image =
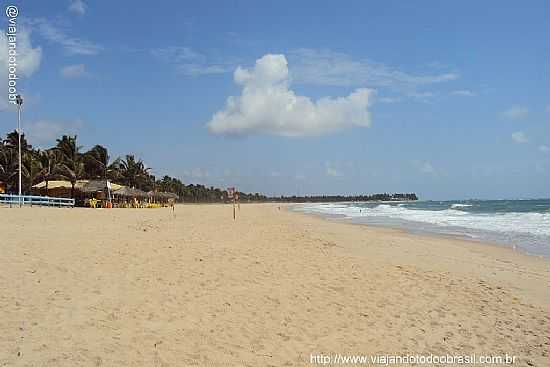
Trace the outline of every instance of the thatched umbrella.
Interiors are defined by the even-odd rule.
[[[176,194],[167,192],[161,192],[151,191],[149,192],[148,193],[149,197],[156,201],[163,203],[168,203],[166,202],[174,201],[174,202],[180,197]]]
[[[144,198],[149,197],[147,193],[141,190],[127,187],[123,187],[121,188],[116,190],[112,192],[114,196],[115,195],[123,197],[132,198]]]
[[[43,181],[39,183],[32,186],[32,189],[40,194],[44,193],[50,196],[65,197],[71,197],[72,185],[71,181],[61,180],[51,180],[49,181]],[[81,194],[83,187],[87,185],[89,181],[87,180],[77,180],[74,187],[75,192]],[[43,191],[47,188],[47,192]]]
[[[149,197],[157,199],[162,199],[166,200],[171,199],[177,200],[179,197],[177,194],[168,192],[163,192],[152,191],[148,192]]]

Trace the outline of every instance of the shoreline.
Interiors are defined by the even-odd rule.
[[[417,222],[410,220],[402,219],[407,225],[394,224],[390,223],[375,223],[367,221],[371,218],[349,217],[344,214],[335,214],[295,210],[291,207],[298,207],[303,203],[291,203],[287,208],[289,211],[301,214],[314,216],[325,220],[337,222],[348,223],[364,226],[369,226],[377,228],[384,228],[402,231],[409,234],[422,236],[437,237],[459,240],[503,248],[532,257],[541,258],[550,261],[550,253],[547,251],[532,251],[529,247],[524,245],[520,242],[513,242],[494,237],[490,238],[467,233],[447,233],[432,229],[416,229],[415,226],[425,224],[438,228],[430,223]]]
[[[469,243],[478,244],[484,246],[489,246],[513,252],[515,254],[524,255],[529,257],[538,258],[550,262],[550,257],[540,254],[532,253],[519,249],[513,247],[515,246],[507,243],[494,242],[484,239],[478,239],[464,235],[439,233],[420,230],[416,231],[405,228],[395,226],[369,223],[361,223],[353,220],[342,215],[334,215],[332,216],[319,213],[294,211],[289,208],[285,208],[289,212],[314,217],[323,220],[335,223],[339,223],[370,227],[380,229],[384,229],[414,236],[424,237],[439,238],[451,240],[463,241]]]
[[[337,216],[339,215],[330,216],[319,213],[294,211],[288,207],[284,209],[288,211],[288,212],[338,224],[338,223],[359,226],[369,227],[375,229],[385,230],[399,234],[420,237],[425,237],[433,239],[440,239],[460,241],[470,245],[475,245],[488,246],[496,250],[510,252],[516,255],[539,259],[546,261],[550,264],[550,257],[545,256],[540,254],[536,254],[516,249],[511,245],[504,243],[493,242],[482,239],[477,239],[467,236],[421,231],[416,232],[406,228],[396,227],[389,225],[381,225],[369,223],[364,223],[354,222],[353,219]]]

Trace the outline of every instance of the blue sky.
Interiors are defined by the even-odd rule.
[[[319,194],[393,192],[416,192],[427,199],[550,197],[550,21],[550,3],[543,1],[387,2],[254,1],[210,2],[161,1],[141,5],[133,1],[13,1],[18,8],[18,91],[24,95],[23,127],[34,146],[52,146],[56,136],[65,133],[77,134],[85,149],[96,143],[108,146],[113,156],[132,153],[142,158],[158,176],[169,174],[190,182],[275,194]],[[4,75],[5,93],[0,100],[0,133],[14,129],[16,112],[7,103],[7,79]],[[7,66],[6,50],[0,61]]]

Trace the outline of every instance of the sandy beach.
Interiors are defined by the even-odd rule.
[[[310,366],[312,355],[391,355],[396,354],[515,355],[517,366],[550,366],[550,261],[496,246],[439,237],[413,235],[401,231],[349,224],[291,212],[274,204],[242,205],[235,222],[229,205],[178,205],[174,217],[169,209],[112,209],[0,208],[0,366]]]

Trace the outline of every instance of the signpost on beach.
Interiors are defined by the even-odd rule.
[[[237,196],[235,187],[231,187],[227,189],[228,199],[232,199],[233,207],[233,218],[235,221],[236,217],[235,202],[236,196]]]

